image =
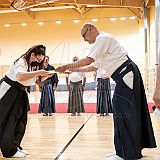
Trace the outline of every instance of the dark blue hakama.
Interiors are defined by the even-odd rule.
[[[111,93],[110,82],[109,78],[107,79],[97,78],[98,85],[97,88],[97,114],[100,114],[98,113],[102,114],[107,113],[105,114],[112,113],[113,113],[112,105],[111,100]]]

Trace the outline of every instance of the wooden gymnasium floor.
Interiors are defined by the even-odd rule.
[[[25,150],[29,151],[30,156],[23,158],[27,160],[48,160],[55,159],[58,155],[62,155],[56,159],[67,160],[104,160],[106,156],[114,151],[113,140],[113,130],[112,115],[108,116],[101,117],[93,113],[84,113],[78,117],[73,117],[69,115],[71,114],[65,113],[56,113],[52,116],[45,117],[40,114],[29,114],[27,128],[25,136],[23,140],[22,145]],[[155,117],[153,113],[151,113],[151,116],[157,142],[158,147],[155,149],[144,149],[143,152],[144,157],[143,160],[160,160],[160,121]],[[65,150],[64,152],[61,152],[66,145],[68,143],[81,127],[83,127],[77,135]],[[21,158],[9,158],[9,160],[18,160],[23,159]],[[2,155],[0,153],[0,159],[3,159]]]

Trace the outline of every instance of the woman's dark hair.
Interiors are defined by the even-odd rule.
[[[43,45],[34,45],[36,46],[32,46],[26,53],[21,56],[16,60],[13,62],[16,63],[20,58],[24,58],[26,61],[28,65],[28,70],[30,66],[29,61],[32,53],[34,53],[35,56],[40,55],[44,55],[45,57],[46,53],[46,47]],[[39,64],[39,69],[42,69],[43,68],[44,58]]]
[[[49,61],[49,56],[45,56],[46,59],[47,57]]]

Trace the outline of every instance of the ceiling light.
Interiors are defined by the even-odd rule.
[[[61,24],[63,22],[59,21],[56,21],[56,24]]]
[[[96,22],[99,21],[95,18],[91,20],[94,22]]]
[[[135,18],[137,17],[133,16],[129,18],[132,20],[137,19]]]
[[[27,26],[27,23],[21,23],[21,26]]]
[[[79,23],[81,21],[76,19],[72,21],[75,23]]]
[[[38,22],[38,25],[44,25],[44,22]]]
[[[118,19],[114,17],[113,17],[109,19],[112,21],[116,21]]]
[[[8,24],[4,24],[4,27],[10,27],[12,25]]]
[[[125,18],[127,17],[121,17],[120,20],[122,20],[122,21],[127,19]]]

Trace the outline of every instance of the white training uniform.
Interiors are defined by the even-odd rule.
[[[107,76],[106,70],[105,70],[101,68],[101,64],[100,63],[96,61],[95,63],[94,61],[94,68],[96,65],[96,68],[98,68],[96,72],[96,79],[99,78],[103,78],[104,79],[109,78],[111,77]]]
[[[98,68],[99,71],[101,75],[101,77],[103,73],[103,78],[107,78],[106,77],[110,78],[111,76],[117,68],[121,66],[126,60],[128,60],[127,56],[128,54],[125,48],[111,35],[107,33],[100,33],[96,38],[94,45],[92,47],[88,56],[89,57],[93,58],[95,60],[93,64],[94,67]],[[132,71],[128,73],[123,77],[124,82],[132,89],[133,87],[133,73]],[[125,69],[126,68],[122,69],[125,70]]]
[[[73,82],[77,82],[81,81],[84,76],[85,78],[85,74],[82,72],[71,72],[71,73],[66,75],[66,77],[70,78],[69,79],[69,83],[70,81]]]
[[[29,86],[35,82],[35,78],[29,79],[31,80],[22,81],[18,81],[16,75],[19,73],[27,72],[28,70],[28,66],[26,60],[24,58],[20,58],[15,64],[13,62],[12,66],[11,64],[6,74],[5,75],[10,79],[13,81],[16,81],[20,83],[25,86]],[[1,99],[10,87],[9,83],[8,85],[4,80],[0,85],[0,99]]]
[[[118,67],[122,64],[128,59],[127,56],[128,54],[124,47],[111,35],[107,33],[100,33],[96,38],[96,40],[90,51],[89,55],[87,56],[92,58],[95,60],[93,64],[94,67],[105,70],[106,71],[105,75],[110,77]],[[98,63],[98,67],[97,65]]]

